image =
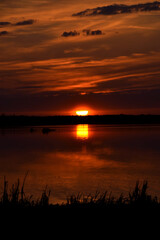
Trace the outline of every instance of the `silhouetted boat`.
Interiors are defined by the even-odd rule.
[[[30,131],[31,133],[35,131],[35,129],[34,128],[30,128]]]
[[[46,128],[46,127],[42,129],[42,133],[44,134],[48,134],[50,132],[55,131],[55,129]]]

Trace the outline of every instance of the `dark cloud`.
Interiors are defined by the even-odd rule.
[[[32,19],[28,19],[30,20],[21,21],[16,23],[15,26],[22,26],[27,25],[31,25],[36,21]]]
[[[84,33],[88,36],[89,35],[93,35],[91,36],[96,35],[102,35],[103,34],[101,30],[92,30],[94,31],[88,30],[83,30],[83,34]]]
[[[34,24],[35,20],[31,19],[28,19],[30,20],[21,21],[14,24],[10,22],[0,22],[0,27],[5,27],[9,25],[18,26],[30,25]]]
[[[151,11],[155,11],[160,10],[160,2],[156,1],[152,3],[137,4],[133,5],[113,4],[115,5],[113,5],[105,6],[92,9],[87,9],[78,13],[72,15],[75,16],[86,16],[103,15],[112,15],[126,13],[142,12]]]
[[[82,29],[83,35],[89,36],[102,35],[103,34],[101,30],[94,30],[84,29],[83,31]],[[64,37],[77,36],[81,34],[75,30],[75,31],[65,32],[60,36]]]
[[[0,27],[7,26],[11,24],[10,22],[0,22]]]
[[[65,32],[60,36],[64,37],[77,36],[81,34],[79,33],[78,32],[74,30],[75,31]]]
[[[8,34],[8,32],[6,31],[1,31],[0,34],[0,36],[4,36]]]

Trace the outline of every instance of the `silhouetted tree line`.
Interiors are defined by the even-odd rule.
[[[160,115],[126,115],[120,114],[122,115],[98,115],[78,116],[20,116],[12,115],[8,116],[2,115],[0,117],[0,127],[24,126],[30,126],[51,125],[56,125],[87,124],[160,124]]]

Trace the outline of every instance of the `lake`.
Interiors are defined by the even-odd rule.
[[[82,193],[87,194],[93,194],[97,191],[103,192],[107,190],[109,194],[111,191],[113,195],[118,196],[122,193],[128,194],[128,191],[133,189],[137,180],[141,182],[148,179],[149,187],[148,192],[159,197],[160,197],[160,126],[116,125],[91,125],[86,124],[82,125],[68,125],[50,126],[49,128],[53,130],[45,134],[42,132],[43,126],[33,127],[32,132],[30,127],[22,128],[0,130],[0,187],[2,192],[4,177],[5,175],[10,187],[19,178],[21,184],[27,171],[29,171],[25,185],[25,193],[29,195],[32,194],[35,198],[40,197],[43,190],[47,185],[51,192],[50,202],[57,203],[66,202],[66,197],[72,194]]]

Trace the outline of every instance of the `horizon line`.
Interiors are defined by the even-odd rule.
[[[151,113],[145,114],[144,113],[138,114],[126,114],[120,113],[122,114],[89,114],[85,116],[79,115],[80,116],[76,115],[57,115],[59,114],[53,115],[29,115],[25,114],[27,115],[23,114],[1,114],[0,117],[73,117],[82,118],[87,117],[102,116],[160,116],[160,114],[149,114]]]

